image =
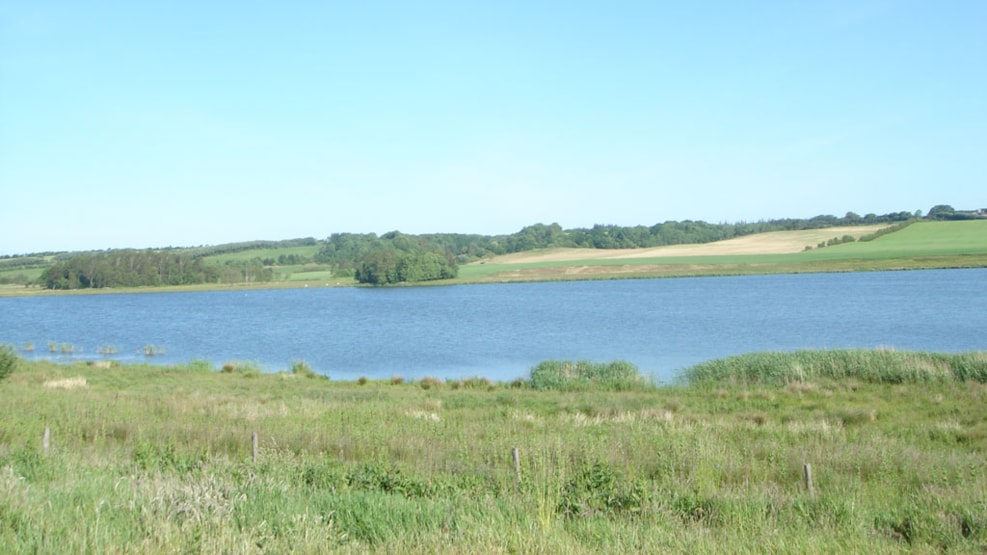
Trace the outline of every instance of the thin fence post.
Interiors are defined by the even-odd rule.
[[[515,486],[520,487],[522,477],[521,472],[521,467],[519,451],[517,447],[512,447],[511,452],[514,465],[515,475]]]
[[[255,430],[252,434],[252,459],[253,463],[257,463],[258,451],[258,434]]]
[[[46,426],[44,431],[43,438],[43,450],[46,454],[49,450],[50,444],[50,427]]]
[[[807,493],[810,497],[814,497],[814,489],[812,476],[811,465],[808,463],[804,463],[804,481]]]

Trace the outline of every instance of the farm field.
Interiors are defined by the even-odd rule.
[[[983,354],[943,355],[886,351],[823,351],[736,357],[695,367],[688,382],[658,387],[642,384],[614,388],[601,383],[536,391],[531,382],[503,384],[482,379],[336,382],[306,374],[303,367],[267,375],[230,362],[221,371],[202,361],[176,367],[120,366],[108,363],[62,365],[22,361],[0,388],[0,552],[171,553],[175,552],[628,553],[714,553],[731,552],[832,553],[980,552],[987,548],[987,359]]]
[[[702,245],[681,245],[643,249],[606,250],[598,249],[552,249],[507,255],[461,267],[459,279],[463,281],[534,281],[548,279],[604,279],[626,277],[647,277],[750,274],[975,267],[987,266],[987,220],[947,222],[919,222],[869,241],[858,241],[819,248],[818,243],[848,235],[857,238],[881,229],[881,225],[765,233]]]

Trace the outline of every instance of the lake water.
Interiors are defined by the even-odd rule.
[[[165,349],[165,354],[145,359],[155,365],[207,359],[216,367],[227,361],[253,361],[267,371],[286,369],[298,358],[332,379],[383,378],[392,376],[456,378],[480,376],[502,381],[527,376],[532,366],[546,359],[628,360],[664,382],[672,381],[682,367],[714,358],[755,351],[824,348],[888,348],[950,352],[987,350],[987,269],[854,273],[385,288],[335,288],[0,298],[0,340],[20,348],[33,342],[34,352],[21,352],[28,358],[145,360],[143,349],[147,344]],[[72,356],[49,353],[48,342],[74,345]],[[98,352],[103,346],[114,346],[118,353],[106,358]]]

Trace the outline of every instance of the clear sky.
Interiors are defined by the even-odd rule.
[[[602,224],[633,225],[688,219],[728,222],[834,214],[927,210],[937,203],[961,208],[987,208],[987,1],[918,0],[726,1],[304,1],[300,2],[204,1],[132,2],[0,0],[0,255],[59,250],[188,246],[260,239],[323,238],[334,232],[512,233],[529,224],[557,222],[567,229]]]

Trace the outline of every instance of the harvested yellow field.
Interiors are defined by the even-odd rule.
[[[771,232],[751,235],[706,244],[691,244],[631,249],[609,249],[563,248],[523,252],[496,257],[489,262],[501,264],[522,263],[555,262],[574,260],[590,260],[729,255],[782,254],[802,252],[807,246],[815,247],[821,242],[847,235],[857,238],[874,232],[887,226],[883,225],[871,226],[850,226],[808,230]]]

